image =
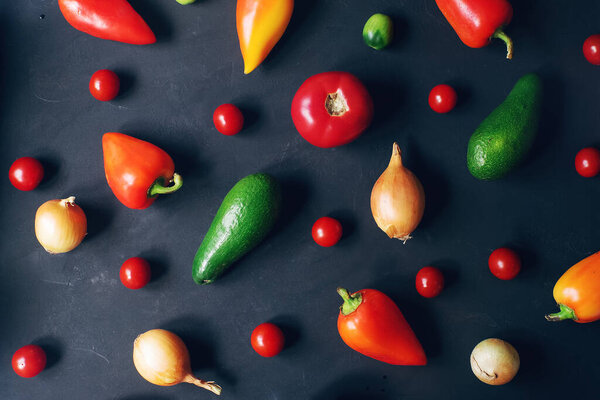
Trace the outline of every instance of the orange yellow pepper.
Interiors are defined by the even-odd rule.
[[[237,4],[236,17],[237,30],[242,54],[244,61],[244,73],[247,74],[251,72],[265,59],[272,49],[281,38],[287,27],[292,15],[294,4],[294,0],[238,0]]]
[[[559,312],[545,316],[550,321],[559,321],[567,319],[571,319],[579,323],[583,323],[592,322],[600,319],[600,251],[579,262],[566,271],[557,282],[554,288],[553,295],[560,308]]]

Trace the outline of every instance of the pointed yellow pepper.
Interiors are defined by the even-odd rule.
[[[247,74],[253,71],[267,56],[279,40],[285,31],[291,18],[294,5],[294,0],[238,0],[237,5],[236,16],[237,30],[242,54],[244,61],[244,73]]]

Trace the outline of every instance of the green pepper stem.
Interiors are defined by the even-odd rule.
[[[163,186],[164,179],[160,178],[155,181],[148,191],[148,196],[153,197],[160,194],[169,194],[174,192],[181,188],[183,183],[182,177],[178,174],[174,173],[172,181],[174,185],[170,186]]]
[[[340,309],[343,315],[347,315],[355,311],[359,307],[362,302],[362,295],[359,293],[355,293],[354,295],[350,295],[347,289],[339,287],[337,290],[338,294],[343,298],[344,302]]]
[[[491,37],[500,39],[505,42],[507,49],[507,59],[512,59],[513,55],[513,42],[511,38],[501,29],[503,28],[499,28],[493,35],[494,36]]]
[[[563,304],[559,304],[560,310],[559,312],[551,314],[549,314],[545,316],[546,320],[553,322],[561,321],[564,320],[568,319],[577,320],[577,317],[573,309]]]

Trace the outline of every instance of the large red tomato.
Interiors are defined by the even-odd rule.
[[[372,98],[363,84],[352,74],[345,72],[324,72],[310,77],[303,83],[294,96],[291,110],[292,118],[296,128],[303,138],[313,145],[323,148],[329,148],[346,144],[354,140],[370,125],[373,115],[373,105]]]

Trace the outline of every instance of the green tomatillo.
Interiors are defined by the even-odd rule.
[[[367,21],[363,29],[363,39],[367,45],[376,50],[381,50],[389,45],[393,36],[393,23],[390,17],[386,15],[378,13],[371,16]]]

